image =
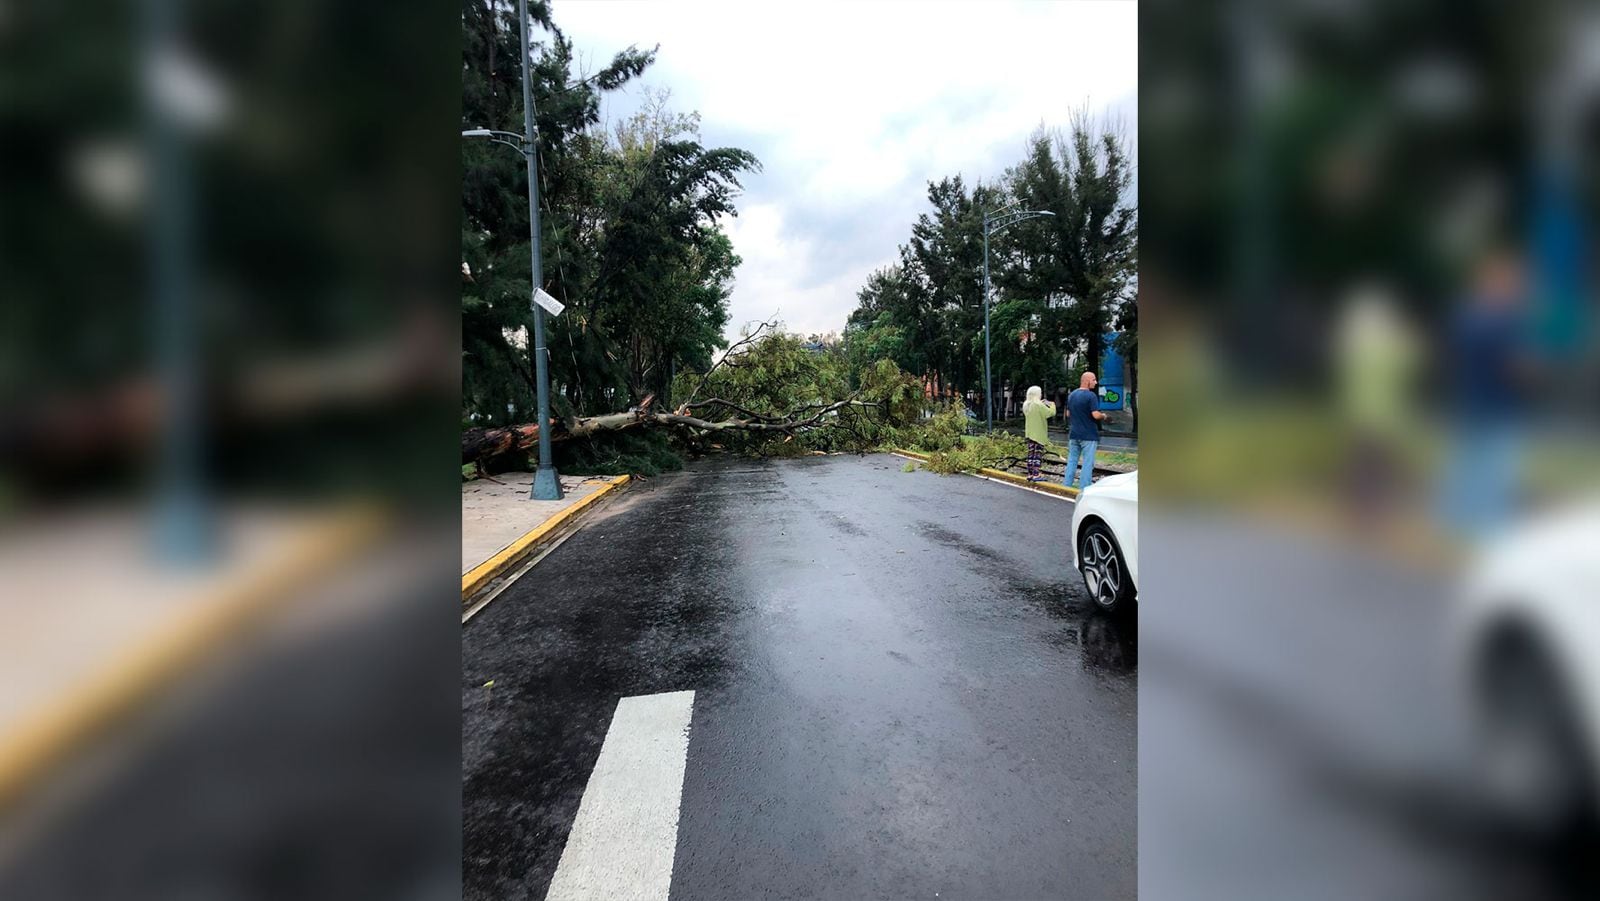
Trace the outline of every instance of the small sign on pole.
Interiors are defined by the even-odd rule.
[[[546,292],[542,288],[535,290],[533,298],[535,303],[552,316],[559,316],[564,309],[564,305]]]

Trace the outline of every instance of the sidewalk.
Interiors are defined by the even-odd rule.
[[[379,534],[383,521],[374,513],[358,511],[224,510],[218,527],[225,553],[216,566],[199,570],[168,569],[154,564],[147,513],[140,510],[98,508],[41,516],[0,536],[0,570],[7,574],[6,628],[0,631],[0,808],[53,765],[122,714],[153,698],[213,655],[220,654],[258,619],[299,595],[304,586],[342,564]]]
[[[545,545],[562,537],[559,533],[605,495],[627,483],[630,476],[560,477],[564,498],[556,501],[531,500],[532,472],[512,472],[466,482],[462,489],[462,603],[486,589],[493,581],[510,572]]]

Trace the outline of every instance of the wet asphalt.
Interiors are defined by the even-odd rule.
[[[672,898],[1132,898],[1136,891],[1136,622],[1094,613],[1067,558],[1071,503],[971,477],[902,472],[905,460],[877,454],[778,461],[714,460],[631,488],[474,618],[462,635],[463,886],[466,898],[543,898],[617,703],[621,697],[689,689],[696,691],[672,880]]]
[[[439,640],[459,626],[448,600],[455,589],[456,540],[449,532],[393,536],[379,554],[363,556],[276,611],[251,639],[237,639],[125,721],[109,725],[62,758],[19,809],[0,808],[0,899],[30,901],[170,901],[175,899],[441,901],[461,895],[455,692],[449,680],[457,659],[453,642]]]
[[[1595,877],[1566,861],[1507,841],[1483,806],[1470,766],[1459,661],[1450,653],[1451,605],[1456,586],[1452,573],[1360,550],[1291,525],[1279,528],[1219,515],[1178,515],[1146,510],[1141,521],[1144,665],[1140,680],[1140,898],[1231,901],[1243,898],[1367,898],[1536,899],[1596,897]]]

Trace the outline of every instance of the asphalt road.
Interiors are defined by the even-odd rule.
[[[463,883],[468,899],[543,898],[550,887],[602,747],[623,698],[694,692],[670,880],[672,898],[1133,898],[1136,890],[1136,623],[1093,613],[1064,554],[1071,503],[975,478],[903,472],[900,458],[840,456],[771,462],[713,461],[632,488],[469,622],[462,633]],[[601,867],[627,867],[637,847],[594,847]]]
[[[1448,649],[1454,574],[1360,550],[1292,525],[1279,526],[1218,516],[1165,516],[1147,509],[1141,518],[1143,669],[1140,681],[1140,895],[1141,899],[1364,898],[1536,899],[1596,896],[1591,874],[1507,841],[1486,811],[1468,762],[1462,686]]]
[[[339,576],[326,578],[274,612],[252,638],[231,643],[204,666],[188,672],[139,715],[93,736],[16,809],[0,809],[0,898],[34,901],[170,901],[174,899],[398,899],[442,901],[460,896],[456,704],[450,680],[456,668],[455,647],[439,637],[459,627],[454,605],[456,544],[447,532],[393,536],[375,555],[352,561]]]

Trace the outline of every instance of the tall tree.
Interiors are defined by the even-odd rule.
[[[596,311],[593,334],[612,345],[612,354],[622,360],[622,379],[632,400],[666,388],[678,364],[702,371],[709,366],[727,321],[726,304],[738,258],[718,224],[721,216],[734,215],[739,173],[760,168],[753,154],[734,148],[705,149],[699,142],[698,116],[668,113],[665,93],[656,93],[643,111],[617,127],[608,149],[602,200],[603,227],[598,234],[596,279],[588,286],[589,302]]]
[[[548,322],[552,392],[560,415],[609,412],[668,387],[675,367],[708,368],[727,320],[726,301],[738,259],[718,221],[734,213],[740,174],[760,168],[751,153],[733,148],[704,148],[699,140],[697,115],[670,112],[667,92],[648,92],[644,109],[609,132],[600,126],[599,97],[639,77],[654,60],[654,52],[628,48],[593,76],[574,77],[572,45],[554,24],[548,1],[529,6],[540,40],[534,42],[533,90],[539,141],[539,183],[543,288],[569,307],[562,316]],[[524,418],[533,404],[527,335],[531,322],[525,166],[515,155],[493,144],[468,142],[463,149],[463,385],[465,409],[488,422]],[[464,9],[463,125],[521,131],[520,50],[513,5],[497,0],[465,0]]]
[[[532,368],[526,336],[532,325],[526,165],[520,157],[497,144],[463,140],[463,286],[462,307],[463,399],[465,409],[491,421],[528,412],[533,406]],[[533,25],[531,81],[536,117],[541,204],[541,243],[546,289],[560,298],[568,278],[583,276],[573,268],[587,257],[572,246],[576,211],[569,198],[591,194],[592,142],[587,133],[599,122],[600,93],[620,87],[641,74],[654,59],[654,51],[624,50],[596,75],[571,84],[572,46],[553,21],[548,0],[531,0],[528,13]],[[462,126],[524,131],[521,88],[522,66],[516,4],[499,0],[463,0]]]
[[[1049,317],[1095,366],[1105,352],[1104,337],[1123,303],[1130,302],[1137,261],[1136,212],[1128,195],[1132,180],[1132,162],[1123,138],[1113,129],[1094,123],[1086,113],[1078,112],[1066,132],[1041,129],[1030,139],[1026,158],[1007,173],[1007,188],[1024,208],[1051,211],[1055,216],[1028,221],[1015,227],[1011,240],[1018,254],[1011,258],[1002,279],[1006,290],[1042,297],[1061,318]]]
[[[928,183],[928,199],[933,209],[918,216],[898,267],[873,273],[861,291],[847,330],[851,364],[859,369],[878,359],[893,359],[898,366],[959,390],[983,389],[984,336],[982,216],[1009,206],[1052,212],[1055,216],[1027,220],[990,237],[989,253],[992,287],[991,324],[994,388],[1037,384],[1052,389],[1066,382],[1065,356],[1078,351],[1094,362],[1102,358],[1107,329],[1122,328],[1117,348],[1132,362],[1137,360],[1136,312],[1133,301],[1136,255],[1136,214],[1131,195],[1132,159],[1119,134],[1078,113],[1066,133],[1041,129],[1028,141],[1026,156],[998,184],[967,187],[959,176]]]
[[[981,222],[983,211],[1002,206],[1002,194],[997,188],[980,185],[969,191],[960,175],[929,184],[928,196],[934,212],[920,214],[908,243],[901,248],[902,265],[909,285],[908,290],[916,296],[917,324],[911,333],[928,348],[927,370],[957,390],[982,389],[983,308],[982,293],[983,256]]]
[[[858,307],[849,317],[846,328],[847,354],[853,361],[857,370],[876,360],[890,359],[904,372],[931,375],[934,367],[932,362],[937,356],[935,323],[926,306],[926,295],[910,283],[902,266],[891,266],[873,272],[858,294]]]

